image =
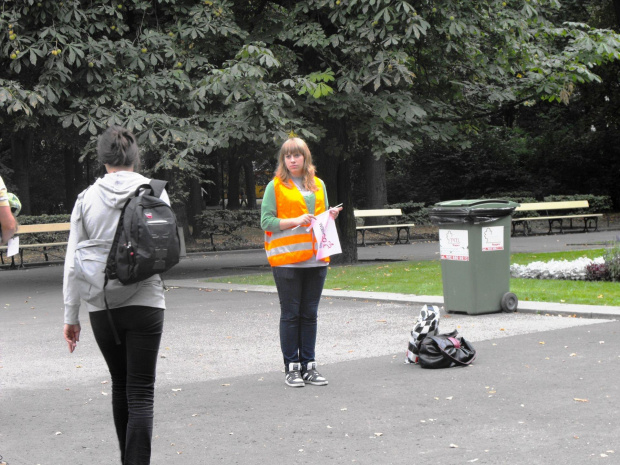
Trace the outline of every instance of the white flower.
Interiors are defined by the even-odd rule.
[[[533,262],[527,265],[523,265],[515,264],[510,267],[511,273],[511,277],[518,278],[547,279],[580,280],[585,280],[586,274],[587,266],[591,264],[605,264],[603,256],[593,259],[582,257],[573,261],[561,260],[562,261],[551,260],[548,262]]]

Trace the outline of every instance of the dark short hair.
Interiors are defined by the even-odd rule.
[[[112,166],[130,166],[139,167],[139,148],[135,137],[131,131],[120,126],[114,125],[105,130],[104,133],[99,136],[97,146],[97,153],[99,161],[103,164],[108,164]]]

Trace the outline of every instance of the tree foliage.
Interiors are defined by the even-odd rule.
[[[0,107],[5,136],[25,128],[47,136],[63,134],[62,144],[73,146],[86,155],[93,152],[93,138],[111,123],[123,124],[136,132],[145,151],[150,154],[150,169],[171,171],[177,178],[200,176],[210,154],[268,158],[291,131],[311,142],[331,191],[337,187],[338,172],[370,153],[377,157],[414,161],[429,143],[449,144],[468,151],[474,137],[499,118],[546,102],[570,104],[583,85],[602,81],[598,70],[619,59],[620,39],[612,30],[597,28],[586,21],[601,12],[594,1],[585,2],[586,13],[572,14],[585,7],[583,3],[571,1],[565,6],[557,0],[249,0],[62,0],[6,0],[0,12]],[[340,187],[336,197],[347,196],[351,189]],[[347,240],[354,240],[354,232],[348,232]]]

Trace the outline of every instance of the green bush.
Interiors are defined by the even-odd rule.
[[[17,219],[18,223],[23,225],[40,224],[61,223],[70,222],[71,216],[70,214],[61,214],[51,215],[43,214],[45,215],[33,216],[18,216]]]
[[[394,208],[401,209],[403,215],[398,219],[398,223],[404,224],[409,223],[413,223],[417,225],[430,225],[431,223],[427,207],[425,203],[415,202],[407,202],[403,203],[398,203],[384,206],[387,208]]]
[[[260,211],[256,210],[221,210],[206,210],[195,217],[196,221],[196,227],[194,230],[194,237],[210,237],[214,250],[213,236],[218,235],[227,236],[224,242],[225,247],[235,248],[246,244],[247,241],[236,232],[244,227],[251,227],[260,228]]]

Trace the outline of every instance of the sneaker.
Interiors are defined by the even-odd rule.
[[[306,367],[302,372],[303,381],[306,383],[319,386],[329,384],[325,377],[322,376],[316,369],[317,364],[313,361],[308,363]]]
[[[286,369],[285,382],[288,386],[295,387],[304,387],[305,383],[301,375],[301,363],[290,363]]]

